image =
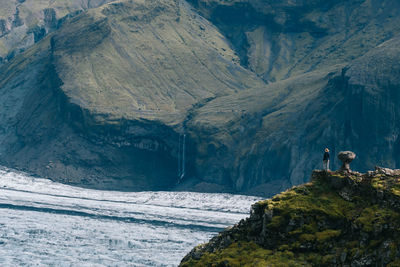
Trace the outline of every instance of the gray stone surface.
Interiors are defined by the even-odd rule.
[[[44,0],[30,0],[22,1],[0,0],[0,60],[0,64],[8,61],[15,56],[30,47],[41,39],[46,35],[54,31],[61,25],[64,18],[86,10],[100,6],[113,0],[56,0],[52,1]]]
[[[338,158],[342,163],[342,165],[340,170],[343,171],[347,172],[351,172],[350,165],[351,162],[356,158],[356,154],[354,152],[350,151],[342,151],[338,153]]]
[[[229,1],[221,0],[189,0],[203,15],[211,20],[230,40],[235,47],[243,64],[267,81],[274,82],[310,71],[348,62],[364,54],[374,47],[391,38],[399,33],[400,13],[400,1],[374,0],[369,1],[319,0],[298,1],[272,0],[233,0]]]

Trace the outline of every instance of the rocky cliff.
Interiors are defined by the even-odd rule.
[[[354,1],[314,0],[309,1],[239,0],[228,1],[220,0],[189,0],[205,17],[209,19],[228,37],[240,56],[242,64],[246,66],[267,81],[274,82],[303,73],[333,65],[346,63],[362,55],[383,42],[388,40],[399,33],[400,13],[400,5],[398,1],[384,1],[374,0],[370,1],[358,0]]]
[[[253,192],[269,192],[282,190],[281,185],[288,187],[306,182],[307,172],[322,163],[322,152],[325,147],[329,147],[334,154],[341,150],[348,148],[355,151],[360,155],[360,159],[354,164],[356,169],[364,171],[374,166],[373,162],[377,162],[381,165],[386,164],[392,168],[398,165],[397,146],[399,124],[395,117],[398,112],[399,66],[393,62],[399,59],[399,38],[393,38],[348,64],[338,68],[318,70],[266,85],[263,90],[248,90],[237,94],[215,99],[200,109],[190,124],[198,133],[211,132],[206,143],[198,142],[211,149],[199,151],[200,164],[211,167],[200,169],[203,179],[214,177],[229,177],[237,190]],[[339,166],[333,158],[333,166]],[[214,164],[224,162],[223,166]],[[215,174],[225,172],[220,175]]]
[[[399,94],[399,10],[397,1],[185,1],[181,0],[143,1],[59,1],[50,2],[32,1],[6,2],[0,9],[7,22],[0,25],[4,33],[0,39],[0,44],[32,19],[44,34],[12,56],[0,68],[0,163],[65,182],[102,188],[135,190],[152,189],[168,189],[239,192],[269,196],[292,186],[306,182],[307,173],[320,164],[323,149],[328,146],[334,154],[341,149],[351,149],[361,156],[354,168],[365,171],[376,163],[394,168],[398,166]],[[4,53],[20,45],[16,40]],[[30,36],[25,29],[20,36]],[[35,13],[24,13],[26,8]]]
[[[317,171],[313,172],[310,183],[293,188],[270,199],[256,203],[251,208],[250,218],[241,221],[233,227],[222,232],[208,243],[194,248],[182,261],[181,266],[398,266],[400,262],[400,250],[399,246],[400,236],[399,228],[400,224],[400,171],[381,168],[364,174]]]
[[[70,0],[66,1],[62,0],[53,1],[41,0],[0,0],[0,64],[7,62],[17,55],[33,45],[50,33],[61,27],[64,21],[68,18],[76,15],[88,9],[98,7],[112,0]]]
[[[179,136],[184,134],[186,125],[194,109],[202,106],[212,99],[251,88],[261,88],[265,85],[257,76],[239,65],[237,57],[224,37],[207,21],[194,12],[188,4],[182,1],[126,1],[107,4],[69,19],[63,27],[48,36],[0,69],[1,107],[3,111],[0,119],[2,130],[0,135],[1,159],[7,166],[22,167],[37,174],[67,182],[98,187],[136,190],[151,189],[167,189],[176,185],[178,178]],[[194,145],[189,136],[186,143],[188,175],[194,175],[193,159]]]

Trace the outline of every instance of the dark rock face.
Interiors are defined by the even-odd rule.
[[[394,38],[368,53],[340,71],[327,73],[325,77],[321,72],[314,72],[278,83],[267,85],[265,91],[258,93],[243,92],[230,110],[243,111],[232,115],[217,110],[226,103],[232,101],[230,97],[214,100],[199,111],[199,115],[195,117],[196,125],[207,122],[207,117],[225,118],[226,123],[217,124],[213,131],[213,144],[218,144],[214,150],[222,153],[211,154],[205,151],[202,157],[210,157],[206,163],[209,168],[199,168],[205,172],[204,177],[216,177],[215,173],[221,172],[221,168],[213,168],[213,162],[235,162],[235,167],[223,169],[226,180],[234,181],[237,190],[244,190],[261,185],[260,190],[266,191],[273,185],[274,177],[279,177],[291,184],[300,184],[309,170],[322,165],[321,159],[324,147],[329,147],[334,155],[343,149],[349,148],[358,154],[358,160],[352,165],[355,170],[365,171],[375,166],[374,162],[394,168],[399,164],[396,148],[397,139],[394,134],[400,126],[393,117],[399,112],[396,104],[399,98],[395,93],[399,87],[398,76],[399,67],[393,62],[399,58],[394,50],[398,51],[399,38]],[[217,129],[229,129],[230,139],[225,139],[225,133]],[[332,158],[333,169],[341,166]],[[274,95],[272,91],[280,91],[282,94]],[[210,109],[215,111],[210,115]],[[282,102],[281,97],[286,98]]]
[[[2,19],[0,19],[0,37],[4,35],[10,31],[7,28],[6,20]]]
[[[52,32],[58,28],[66,18],[73,16],[85,10],[98,7],[111,1],[109,0],[76,0],[66,1],[62,4],[57,1],[45,2],[47,1],[21,0],[15,1],[3,1],[0,6],[0,55],[6,62],[14,56],[24,51],[40,40],[46,35]]]
[[[219,27],[236,48],[243,64],[267,81],[274,82],[295,75],[327,66],[344,63],[362,55],[372,48],[398,34],[397,26],[400,7],[398,2],[374,0],[369,2],[361,1],[291,1],[257,0],[245,1],[235,0],[231,1],[213,0],[189,0],[193,5],[206,17]],[[375,27],[379,27],[383,31],[378,33]]]
[[[340,265],[351,266],[379,265],[388,266],[397,266],[400,250],[399,243],[400,193],[397,188],[399,184],[399,176],[395,174],[396,170],[386,170],[388,174],[382,175],[381,169],[365,174],[349,173],[345,175],[341,172],[314,171],[311,178],[312,182],[301,186],[295,187],[268,200],[258,202],[251,207],[250,217],[212,238],[209,243],[200,245],[192,250],[182,261],[180,266],[232,266],[239,261],[241,265],[251,265],[256,263],[262,266],[272,266],[277,263],[283,266],[336,266]]]
[[[31,29],[26,33],[31,34],[35,35],[34,36],[34,41],[35,43],[39,41],[45,37],[46,35],[46,29],[42,27],[36,26],[35,27]]]
[[[47,8],[43,10],[44,16],[44,20],[45,26],[48,30],[49,31],[55,30],[57,27],[58,22],[56,12],[53,8]]]
[[[175,184],[175,162],[169,154],[170,152],[161,139],[152,139],[140,136],[155,132],[168,139],[173,139],[174,132],[162,125],[151,124],[144,122],[133,122],[121,120],[117,125],[102,125],[95,121],[89,111],[70,103],[64,92],[60,89],[61,81],[55,71],[51,57],[40,57],[36,70],[41,74],[21,72],[22,76],[39,79],[30,85],[30,95],[23,99],[22,108],[14,107],[11,112],[18,112],[18,121],[10,118],[11,122],[15,124],[2,129],[6,136],[2,135],[2,160],[3,164],[31,171],[45,177],[55,178],[61,182],[82,186],[88,186],[100,189],[130,190],[167,189]],[[19,92],[15,91],[15,96],[21,97],[20,93],[28,88],[20,88]],[[4,150],[12,156],[4,157]],[[6,99],[5,105],[11,100]],[[33,151],[42,151],[39,154]]]
[[[351,172],[350,167],[350,163],[355,159],[356,155],[354,152],[348,151],[342,151],[338,153],[338,159],[342,162],[342,166],[340,170],[343,171],[347,172]]]
[[[179,136],[184,133],[186,124],[196,107],[204,106],[210,99],[252,87],[261,88],[264,84],[259,78],[236,64],[237,58],[224,39],[208,22],[201,18],[192,19],[196,14],[187,6],[178,6],[173,1],[146,1],[146,5],[130,3],[111,4],[90,13],[83,13],[66,21],[65,25],[21,56],[14,59],[14,63],[5,65],[0,73],[1,108],[5,111],[0,119],[3,128],[0,135],[2,163],[8,166],[21,167],[45,177],[51,177],[63,182],[105,189],[140,190],[153,190],[170,189],[176,185],[178,178],[178,158],[182,156],[179,152]],[[185,166],[187,177],[195,177],[195,144],[189,135],[185,143]],[[152,62],[150,69],[142,62],[143,58]],[[171,32],[176,32],[177,40],[169,40]],[[137,50],[142,50],[139,58]],[[158,31],[152,31],[157,25]]]
[[[20,17],[19,13],[19,9],[17,7],[16,12],[14,15],[14,18],[12,22],[12,27],[14,28],[22,26],[24,23]]]

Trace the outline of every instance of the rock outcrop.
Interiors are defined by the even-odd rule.
[[[348,151],[342,151],[338,153],[338,158],[342,163],[341,169],[339,170],[346,172],[351,172],[350,165],[351,162],[355,159],[356,155],[354,152]]]
[[[293,188],[270,199],[256,203],[251,208],[250,218],[241,221],[236,225],[222,232],[207,243],[194,248],[182,261],[180,266],[398,266],[400,262],[400,190],[400,177],[396,171],[392,170],[385,172],[391,174],[382,174],[381,168],[373,172],[369,172],[365,174],[336,172],[314,171],[310,183]]]
[[[251,0],[247,1],[237,0],[230,1],[220,0],[188,0],[207,18],[217,25],[220,29],[231,41],[236,48],[243,64],[267,81],[273,82],[313,70],[348,62],[364,54],[374,47],[391,38],[399,33],[400,4],[396,1],[386,1],[374,0],[370,1],[316,0],[307,1],[267,0]]]
[[[7,62],[20,53],[24,51],[40,40],[46,35],[57,29],[67,17],[70,17],[88,9],[98,7],[113,0],[58,0],[52,1],[36,0],[16,1],[6,0],[0,0],[0,64]]]

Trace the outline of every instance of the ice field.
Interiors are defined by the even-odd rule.
[[[231,225],[248,216],[250,205],[260,198],[226,194],[213,194],[181,192],[124,192],[92,190],[55,183],[50,180],[31,177],[26,174],[0,167],[0,266],[177,266],[184,255],[197,245],[205,242],[224,228]]]

